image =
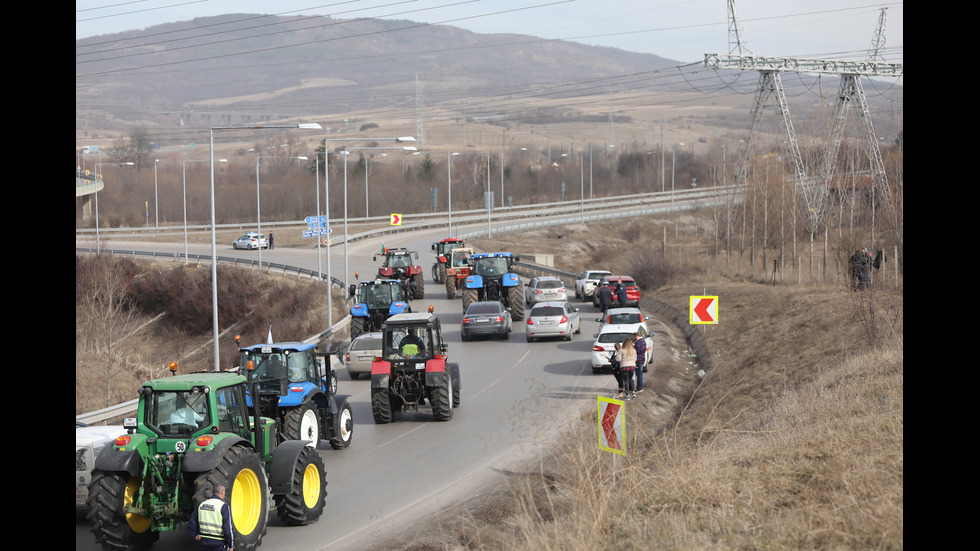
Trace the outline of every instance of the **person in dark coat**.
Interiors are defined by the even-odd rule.
[[[594,292],[595,294],[601,310],[603,319],[605,318],[612,301],[613,292],[611,288],[612,283],[607,283],[607,285],[602,286]]]
[[[850,258],[851,268],[852,284],[854,290],[861,290],[870,286],[870,274],[872,259],[866,248],[861,250],[857,250]]]
[[[621,281],[620,282],[616,290],[616,295],[619,307],[626,307],[628,300],[628,295],[627,288],[625,282]]]

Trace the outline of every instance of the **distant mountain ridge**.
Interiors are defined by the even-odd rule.
[[[413,107],[416,100],[416,82],[420,83],[427,104],[491,97],[503,99],[528,94],[532,90],[553,99],[570,94],[615,92],[617,77],[664,69],[679,63],[653,55],[513,34],[477,34],[451,26],[423,24],[405,20],[345,19],[299,16],[287,17],[231,14],[76,40],[76,126],[107,130],[118,127],[195,124],[191,112],[204,119],[233,113],[239,117],[267,120],[287,116]]]

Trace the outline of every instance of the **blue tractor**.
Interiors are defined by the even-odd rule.
[[[392,279],[375,279],[377,280],[361,282],[356,286],[350,284],[349,293],[356,303],[350,308],[350,335],[352,340],[362,333],[380,331],[383,323],[392,315],[412,312],[411,308],[408,302],[408,298],[411,294],[402,280]]]
[[[298,342],[281,342],[240,347],[240,368],[253,386],[247,397],[249,407],[255,399],[262,416],[277,419],[277,442],[292,440],[309,440],[317,447],[321,440],[328,440],[334,449],[342,449],[350,446],[353,430],[352,411],[346,395],[338,395],[334,374],[328,367],[329,357],[317,351],[317,345]]]
[[[508,252],[496,252],[494,253],[475,253],[467,260],[471,273],[465,279],[462,294],[463,308],[464,312],[471,303],[481,301],[499,301],[510,310],[512,320],[517,321],[524,320],[524,295],[519,276],[511,271],[513,264],[520,260],[519,256],[515,256]]]

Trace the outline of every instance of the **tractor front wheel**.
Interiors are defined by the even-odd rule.
[[[159,537],[159,532],[151,531],[152,519],[135,513],[124,513],[125,508],[132,506],[142,484],[142,479],[138,477],[130,477],[126,472],[110,472],[94,471],[92,480],[89,484],[89,495],[86,503],[90,509],[87,515],[96,541],[105,549],[148,549]]]
[[[234,536],[234,548],[239,551],[252,551],[258,547],[267,530],[269,503],[269,490],[264,465],[256,452],[244,446],[232,446],[224,455],[216,468],[196,479],[193,500],[195,509],[204,501],[214,495],[214,486],[223,485],[226,489],[226,499],[230,506]]]
[[[288,494],[274,496],[278,517],[285,525],[306,525],[317,521],[323,513],[326,494],[326,482],[324,461],[316,449],[305,445],[293,468],[291,490]]]
[[[285,440],[302,440],[311,441],[314,448],[318,448],[320,440],[321,430],[321,421],[320,412],[315,402],[311,399],[300,406],[290,409],[284,417],[282,430]]]
[[[331,440],[331,445],[333,449],[340,450],[348,447],[352,441],[353,429],[352,410],[346,398],[340,407],[335,420],[335,432],[336,436]]]

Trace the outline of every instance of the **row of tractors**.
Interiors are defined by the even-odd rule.
[[[317,521],[324,511],[327,481],[324,460],[317,450],[322,440],[338,450],[350,446],[353,434],[353,414],[347,396],[337,394],[336,379],[329,365],[329,358],[314,345],[295,341],[239,346],[239,366],[227,371],[177,375],[176,362],[171,363],[172,376],[144,382],[140,388],[136,417],[123,420],[126,432],[98,454],[88,488],[87,513],[96,541],[106,550],[146,549],[164,532],[179,530],[201,503],[214,495],[218,486],[224,486],[231,512],[235,549],[250,551],[258,548],[266,532],[269,512],[273,509],[284,525],[307,525]]]
[[[317,448],[324,442],[339,450],[349,447],[353,436],[353,416],[347,395],[338,395],[336,379],[327,356],[314,345],[300,342],[268,342],[244,347],[239,343],[238,366],[228,371],[177,375],[176,365],[172,363],[172,376],[141,384],[136,417],[123,420],[127,432],[98,454],[88,488],[88,516],[96,541],[106,550],[149,548],[163,532],[178,530],[202,502],[213,496],[217,486],[225,486],[231,508],[236,550],[252,551],[261,545],[271,509],[284,525],[306,525],[318,521],[324,510],[327,483],[324,461]],[[414,411],[428,402],[435,420],[449,421],[460,402],[460,365],[448,361],[448,347],[443,339],[439,320],[432,311],[413,313],[408,301],[424,298],[424,279],[417,253],[403,249],[386,249],[376,278],[348,287],[355,304],[351,308],[351,339],[369,330],[382,332],[382,352],[372,363],[371,404],[375,423],[393,422],[396,411]],[[507,253],[475,253],[459,239],[447,239],[432,245],[438,259],[432,270],[433,281],[445,284],[449,298],[462,295],[464,309],[474,301],[498,300],[510,307],[515,319],[523,318],[523,301],[519,280],[510,270],[517,258]]]

